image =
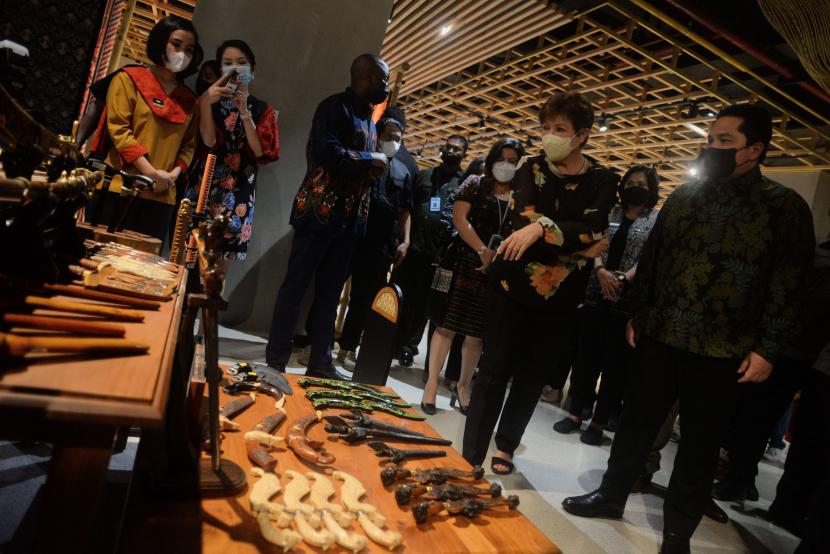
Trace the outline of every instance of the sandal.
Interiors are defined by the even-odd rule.
[[[494,474],[503,475],[508,475],[514,472],[515,466],[513,462],[497,456],[493,456],[491,459],[491,469]],[[508,470],[497,470],[495,465],[500,465],[508,467]]]

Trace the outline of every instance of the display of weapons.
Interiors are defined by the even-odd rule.
[[[273,471],[277,464],[277,460],[257,441],[246,441],[246,449],[249,460],[266,471]],[[268,434],[272,434],[286,419],[286,414],[283,410],[276,414],[266,417],[255,425],[253,430]]]
[[[259,363],[239,362],[225,371],[231,376],[231,380],[235,382],[246,381],[258,381],[275,388],[279,390],[284,394],[289,395],[293,395],[293,390],[290,384],[283,374],[275,369],[265,364]]]
[[[280,390],[263,383],[256,381],[236,381],[224,386],[223,389],[227,394],[234,395],[240,394],[244,392],[258,392],[272,397],[278,400],[283,398],[283,394]]]
[[[193,218],[195,224],[194,227],[198,227],[205,214],[210,188],[212,181],[217,156],[213,153],[209,153],[206,158],[205,167],[200,185],[196,208]],[[190,236],[187,246],[185,259],[187,267],[191,268],[195,266],[197,254],[197,232],[195,228]]]
[[[411,404],[401,400],[387,399],[358,389],[348,390],[314,389],[306,390],[306,399],[313,400],[324,398],[333,398],[349,400],[376,402],[398,408],[412,408]]]
[[[330,433],[337,433],[346,443],[353,444],[371,438],[382,438],[394,442],[404,442],[416,444],[427,444],[443,446],[448,446],[452,444],[452,441],[446,439],[421,435],[414,435],[410,433],[383,429],[378,429],[347,424],[345,421],[336,416],[326,416],[327,423],[325,426],[325,430]]]
[[[41,309],[87,315],[110,319],[132,322],[140,322],[144,320],[144,314],[135,311],[99,305],[45,297],[30,294],[17,296],[7,294],[0,297],[0,307],[4,311],[29,311],[40,308]]]
[[[137,260],[160,268],[168,271],[173,274],[177,274],[179,270],[177,265],[155,254],[138,250],[128,246],[112,242],[103,243],[86,239],[85,244],[88,247],[90,256],[100,255],[101,256],[115,256]]]
[[[217,438],[219,429],[227,431],[238,431],[241,427],[239,423],[232,421],[232,418],[241,413],[254,404],[256,399],[255,395],[252,393],[244,397],[230,402],[219,408],[217,403],[218,414],[216,418],[217,428]],[[213,437],[209,437],[212,445]],[[212,419],[209,413],[208,417]]]
[[[109,292],[97,285],[87,288],[86,286],[49,283],[43,283],[41,286],[42,290],[48,293],[87,299],[110,303],[118,304],[136,309],[151,310],[159,310],[161,305],[157,302],[136,297],[130,295],[130,291],[124,292],[117,288]],[[118,289],[118,293],[113,291]]]
[[[348,413],[344,413],[334,416],[323,416],[327,422],[339,425],[344,424],[348,424],[343,420],[349,420],[353,422],[352,424],[360,427],[380,429],[399,432],[417,436],[426,436],[425,434],[411,429],[390,424],[380,420],[370,418],[358,410]]]
[[[444,457],[447,455],[446,451],[440,450],[399,450],[379,441],[374,441],[367,444],[374,450],[377,457],[388,458],[388,461],[397,464],[403,463],[408,459],[422,459]]]
[[[181,201],[177,214],[175,227],[169,255],[169,261],[176,264],[181,264],[184,251],[186,246],[187,230],[191,220],[192,206],[192,201],[186,198]]]
[[[320,420],[319,414],[314,414],[299,418],[292,423],[286,435],[288,447],[300,458],[313,463],[324,465],[332,464],[336,459],[333,455],[324,450],[323,444],[319,441],[309,439],[307,435],[309,430],[314,424]]]
[[[81,278],[84,287],[138,299],[152,301],[154,305],[159,306],[157,302],[170,300],[175,290],[175,286],[155,280],[137,277],[117,272],[114,267],[104,264],[99,264],[96,269],[88,269],[77,265],[71,264],[66,268],[69,273]]]
[[[131,257],[108,254],[94,253],[90,259],[84,259],[78,264],[93,270],[91,263],[99,265],[104,264],[111,265],[116,271],[133,275],[144,278],[156,280],[166,284],[175,286],[178,273],[165,268],[151,262]]]
[[[110,233],[123,231],[127,216],[135,199],[140,193],[148,190],[153,191],[155,183],[151,178],[143,175],[133,174],[122,175],[120,191],[120,195],[114,211],[118,216],[112,218],[106,230]]]
[[[321,387],[339,389],[350,391],[355,389],[373,394],[388,400],[397,400],[401,398],[394,393],[383,391],[373,386],[354,382],[330,379],[310,377],[303,377],[298,379],[298,383],[302,388],[317,387]]]
[[[25,336],[7,333],[0,333],[0,358],[5,359],[22,357],[31,352],[60,353],[74,353],[141,354],[149,351],[149,344],[118,338],[86,338]]]
[[[4,313],[0,315],[0,326],[10,329],[16,327],[86,335],[121,337],[125,336],[126,330],[124,326],[115,324],[74,319],[62,317],[37,316],[28,314]]]
[[[451,515],[462,515],[469,518],[473,518],[479,515],[482,511],[489,510],[501,506],[506,506],[512,510],[519,506],[519,498],[515,495],[509,495],[511,496],[488,499],[474,498],[466,498],[462,500],[446,501],[427,501],[419,503],[413,506],[412,513],[417,524],[425,523],[431,515],[436,515],[445,510]]]
[[[422,470],[414,469],[410,469],[398,466],[392,466],[383,469],[380,474],[383,486],[389,486],[396,482],[408,479],[423,484],[443,484],[449,481],[465,480],[480,481],[484,475],[484,469],[480,466],[475,466],[472,471],[459,470],[455,468],[434,468]]]
[[[502,486],[496,483],[492,483],[486,488],[477,487],[472,485],[448,483],[441,485],[427,485],[419,483],[405,483],[395,489],[395,498],[398,505],[403,506],[409,504],[413,498],[424,498],[430,500],[444,501],[451,500],[460,500],[467,497],[476,497],[480,496],[496,498],[502,495]]]
[[[326,409],[340,409],[352,411],[357,410],[368,412],[381,411],[405,419],[420,421],[427,419],[417,414],[413,414],[406,412],[402,409],[376,402],[351,400],[336,398],[320,398],[311,401],[314,408],[319,410]]]

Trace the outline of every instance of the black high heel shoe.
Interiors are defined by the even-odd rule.
[[[433,403],[426,403],[422,402],[421,401],[420,406],[423,412],[428,415],[434,415],[436,412],[436,405]]]
[[[449,403],[451,408],[455,408],[456,407],[456,403],[459,403],[459,399],[458,394],[457,385],[450,386],[451,396]]]

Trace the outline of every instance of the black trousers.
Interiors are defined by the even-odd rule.
[[[463,457],[473,465],[480,465],[484,461],[493,431],[499,421],[495,440],[497,449],[512,454],[519,445],[525,429],[536,407],[540,393],[549,376],[550,358],[564,347],[568,334],[561,332],[572,322],[562,315],[535,313],[510,300],[502,292],[491,289],[488,294],[487,311],[484,334],[484,349],[477,377],[474,382],[463,438]],[[512,378],[512,383],[505,402],[506,387]]]
[[[602,375],[599,392],[596,396],[596,406],[593,413],[592,422],[601,426],[607,423],[612,412],[618,411],[623,398],[627,375],[633,351],[626,341],[625,333],[628,316],[621,313],[611,311],[608,305],[603,303],[597,306],[583,306],[579,312],[579,349],[576,363],[571,376],[571,395],[570,414],[580,417],[584,408],[591,406],[595,397],[597,379]]]
[[[608,466],[599,490],[613,498],[625,502],[637,477],[642,471],[659,429],[663,424],[675,400],[679,398],[680,410],[681,440],[664,505],[664,531],[672,531],[682,537],[691,537],[701,518],[706,501],[709,497],[721,443],[734,403],[739,360],[705,357],[674,348],[641,336],[636,353],[636,361],[632,368],[632,385],[628,389],[620,422],[612,445]]]
[[[775,366],[769,378],[761,383],[746,383],[738,385],[735,409],[732,416],[730,428],[724,445],[730,456],[729,470],[725,480],[739,487],[748,487],[754,484],[758,464],[766,449],[768,440],[776,425],[791,403],[802,382],[809,367],[808,363],[785,358]]]
[[[341,349],[355,351],[359,344],[363,330],[365,317],[370,308],[375,295],[386,281],[386,275],[391,261],[383,252],[381,245],[363,240],[358,242],[353,255],[350,268],[351,280],[351,289],[348,309],[339,341]]]
[[[135,198],[131,204],[124,220],[124,229],[134,231],[157,238],[164,244],[171,222],[174,217],[176,207],[167,203],[141,198]],[[92,214],[100,210],[99,224],[108,225],[111,221],[116,220],[121,217],[126,198],[122,198],[118,193],[106,192],[102,200],[95,196],[89,201],[85,210],[85,220],[89,222]]]
[[[830,539],[830,450],[830,376],[815,370],[810,370],[806,375],[796,413],[796,420],[791,443],[785,465],[785,470],[778,484],[776,497],[769,510],[775,521],[783,521],[789,523],[793,530],[801,533],[803,541],[796,553],[814,553],[825,552]]]
[[[433,273],[432,258],[417,251],[410,251],[399,266],[394,271],[392,281],[400,287],[403,295],[403,304],[399,327],[397,351],[401,353],[406,352],[416,356],[428,319],[428,305]]]

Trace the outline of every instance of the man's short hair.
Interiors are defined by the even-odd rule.
[[[452,141],[457,141],[463,143],[464,152],[466,153],[467,149],[468,149],[469,143],[468,139],[464,136],[460,134],[452,134],[446,139],[445,143]]]
[[[770,114],[766,109],[754,104],[734,104],[721,109],[716,116],[716,120],[728,116],[743,119],[737,130],[746,137],[746,147],[759,142],[763,144],[764,148],[757,162],[762,163],[765,159],[772,136],[772,118]]]

